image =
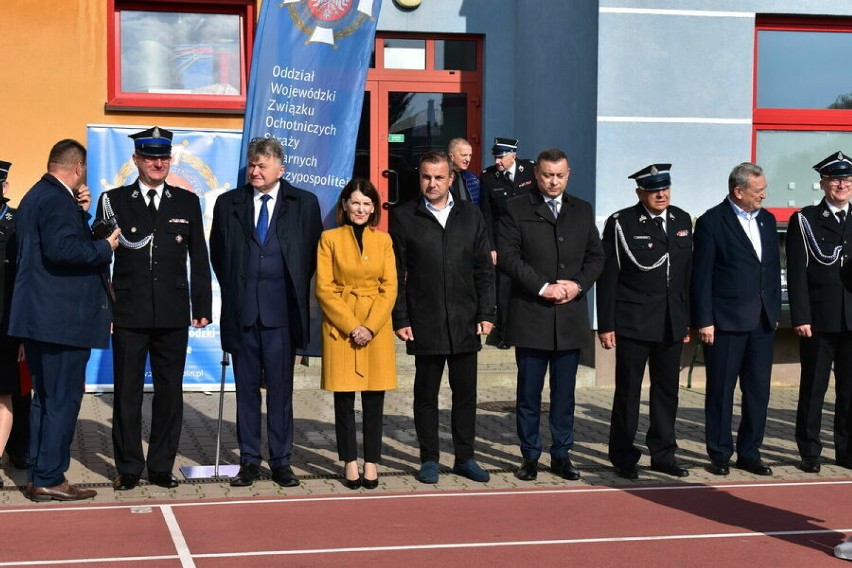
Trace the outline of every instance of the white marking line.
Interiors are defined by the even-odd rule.
[[[598,122],[624,123],[662,123],[685,124],[710,124],[733,125],[752,125],[752,118],[720,118],[698,117],[654,117],[632,116],[612,116],[600,115],[596,118]]]
[[[752,12],[720,11],[694,10],[664,9],[640,8],[600,7],[599,13],[621,14],[644,15],[688,16],[691,17],[721,17],[744,18],[755,18],[756,14]]]
[[[78,559],[68,560],[46,560],[10,562],[0,562],[0,567],[39,566],[74,565],[76,564],[87,565],[97,563],[124,562],[149,562],[159,560],[173,560],[179,558],[175,555],[163,555],[161,556],[127,557]]]
[[[171,506],[166,505],[160,507],[174,545],[183,568],[195,568],[195,564],[179,525],[178,521],[175,517]]]
[[[167,506],[173,508],[248,505],[259,505],[305,503],[322,503],[332,501],[355,501],[366,502],[378,500],[389,500],[435,498],[443,498],[447,499],[510,496],[579,494],[592,493],[632,493],[666,491],[682,491],[740,489],[806,488],[820,486],[852,485],[852,479],[845,480],[770,482],[749,482],[663,486],[615,487],[584,487],[553,489],[489,490],[478,490],[459,492],[412,493],[383,495],[329,496],[262,498],[247,500],[222,500],[195,502],[173,503]],[[106,511],[138,508],[140,504],[128,505],[92,505],[68,507],[56,506],[36,506],[14,509],[0,509],[0,515],[15,513],[44,513],[78,511]],[[165,507],[155,504],[151,507]]]
[[[772,537],[821,534],[841,532],[846,533],[852,531],[852,527],[844,529],[829,529],[813,530],[725,533],[643,536],[609,537],[573,539],[497,542],[481,542],[421,545],[408,545],[369,547],[263,551],[227,553],[196,554],[197,559],[260,556],[283,556],[369,552],[389,552],[400,551],[506,547],[593,544],[628,542],[640,542],[739,538]]]

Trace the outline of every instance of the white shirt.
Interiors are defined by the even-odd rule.
[[[454,205],[454,201],[452,195],[452,193],[448,192],[446,205],[441,209],[436,208],[429,200],[424,197],[424,202],[427,210],[431,212],[444,229],[446,227],[446,223],[451,210]]]
[[[652,221],[659,216],[662,220],[662,228],[663,232],[667,232],[667,214],[666,216],[667,209],[658,215],[651,212],[643,205],[643,207],[648,215]]]
[[[750,241],[757,255],[758,259],[762,259],[762,246],[760,233],[757,220],[760,208],[753,211],[747,212],[742,209],[728,197],[728,201],[735,213],[739,222]]]
[[[156,191],[156,195],[154,198],[154,205],[158,210],[161,201],[162,195],[164,188],[164,182],[156,187],[149,187],[145,184],[139,180],[138,184],[140,189],[145,199],[146,205],[149,205],[150,197],[149,199],[148,192],[152,189]]]
[[[844,208],[840,208],[836,207],[830,203],[826,199],[826,204],[833,215],[835,215],[835,219],[838,211],[844,211],[846,214],[848,219],[848,212],[849,206],[848,202],[847,204]]]
[[[275,206],[280,187],[280,181],[267,193],[263,193],[256,189],[253,192],[254,212],[253,214],[254,226],[256,226],[263,201],[260,199],[264,195],[269,195],[271,199],[267,200],[267,208],[270,220]]]

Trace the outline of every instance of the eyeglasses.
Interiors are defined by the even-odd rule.
[[[171,156],[162,157],[142,156],[141,155],[141,159],[146,163],[154,163],[160,161],[165,164],[169,164],[172,160]]]
[[[831,178],[827,181],[829,185],[838,186],[843,186],[848,187],[852,186],[852,177],[847,177],[845,178]]]

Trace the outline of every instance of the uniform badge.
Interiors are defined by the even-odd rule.
[[[830,215],[829,211],[825,210],[824,210],[822,214],[822,215],[824,218],[828,218]]]
[[[131,195],[132,198],[135,199],[139,197],[139,192],[138,190],[134,190]]]
[[[519,172],[523,172],[524,170],[524,168],[522,164],[518,164],[517,168]]]
[[[689,231],[687,230],[676,231],[676,236],[680,237],[684,237],[689,235]]]
[[[643,214],[641,214],[639,218],[639,222],[641,223],[645,223],[647,221],[647,217]]]
[[[168,189],[165,189],[164,193],[167,198],[171,198],[172,196],[172,195]]]
[[[649,250],[654,248],[654,244],[651,242],[650,241],[647,245],[647,247]]]
[[[181,235],[177,235],[175,238],[176,242],[179,244],[183,242],[183,238]]]
[[[8,221],[10,221],[13,219],[13,215],[10,213],[6,213],[5,215],[5,219]]]

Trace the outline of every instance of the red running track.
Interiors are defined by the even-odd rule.
[[[581,487],[552,490],[505,490],[339,496],[125,505],[40,506],[0,510],[4,536],[0,551],[0,566],[96,566],[231,567],[372,565],[377,566],[589,566],[719,567],[756,566],[843,566],[843,561],[834,558],[832,549],[852,531],[852,480],[837,481],[597,488]]]

